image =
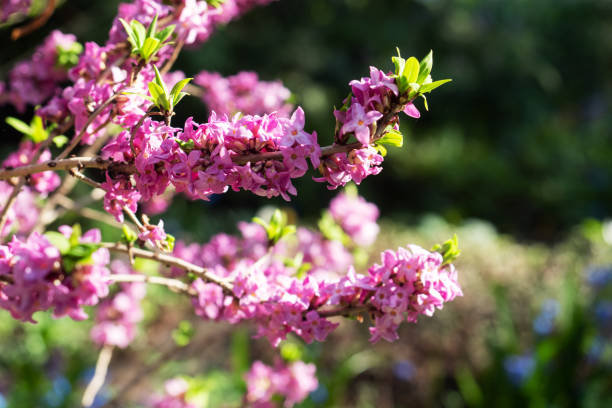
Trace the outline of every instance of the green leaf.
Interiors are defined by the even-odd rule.
[[[149,25],[146,32],[146,36],[147,38],[152,37],[156,34],[157,28],[158,15],[156,14],[153,19],[151,23]]]
[[[186,142],[182,140],[178,139],[175,138],[175,140],[180,147],[185,153],[189,153],[194,149],[195,145],[193,138]]]
[[[139,48],[140,45],[131,26],[123,19],[121,17],[119,20],[123,26],[128,36],[128,40],[132,46],[133,50],[136,48]]]
[[[424,93],[428,93],[444,84],[452,81],[452,79],[442,79],[444,80],[439,80],[431,83],[422,85],[420,88],[419,93],[424,94]]]
[[[170,36],[174,31],[175,27],[175,25],[169,25],[154,36],[163,44]]]
[[[375,144],[374,147],[380,154],[381,156],[386,157],[387,153],[387,150],[383,145],[379,144]]]
[[[158,49],[160,42],[159,40],[153,37],[149,37],[145,39],[145,40],[140,52],[141,57],[144,61],[148,63],[152,58]]]
[[[210,5],[215,8],[217,8],[223,4],[226,0],[206,0],[206,2]]]
[[[62,234],[58,232],[54,231],[48,231],[43,234],[51,244],[59,250],[62,255],[66,254],[70,250],[71,246],[69,240]]]
[[[184,347],[188,345],[193,337],[195,333],[195,331],[191,323],[186,320],[181,321],[176,329],[172,331],[172,337],[176,344],[180,347]]]
[[[60,148],[67,144],[69,140],[67,136],[63,135],[59,135],[55,137],[52,140],[56,147]]]
[[[170,92],[170,97],[173,101],[177,101],[176,100],[183,89],[193,78],[185,78],[175,84]],[[176,105],[176,103],[173,104]]]
[[[405,77],[408,83],[412,83],[416,82],[419,74],[419,64],[418,60],[414,57],[410,57],[406,62],[404,70],[401,77]]]
[[[153,65],[154,70],[155,74],[155,81],[163,90],[164,95],[168,95],[168,92],[164,82],[161,75],[159,71],[155,65]]]
[[[65,48],[60,45],[56,47],[57,58],[56,56],[56,65],[62,68],[67,69],[71,68],[78,63],[79,57],[83,50],[83,46],[78,42],[74,42],[67,48]]]
[[[329,240],[337,241],[341,242],[345,246],[349,245],[351,241],[350,237],[345,233],[341,226],[336,223],[329,211],[325,211],[322,216],[318,223],[319,229],[325,238]]]
[[[303,358],[303,347],[299,344],[295,342],[291,342],[287,341],[282,344],[280,348],[280,353],[282,357],[285,361],[292,362],[304,359]]]
[[[458,246],[458,239],[456,233],[452,238],[443,243],[442,245],[438,244],[433,247],[432,250],[440,253],[443,257],[443,265],[449,264],[453,262],[459,256],[461,252]]]
[[[399,56],[394,56],[392,57],[392,61],[395,66],[395,75],[398,77],[402,76],[403,73],[405,68],[406,61],[403,57],[402,59],[399,48],[396,48],[398,55]]]
[[[31,129],[29,125],[19,119],[18,119],[14,117],[7,117],[5,121],[6,123],[21,133],[25,135],[30,136],[31,134]]]
[[[397,147],[403,147],[403,135],[398,131],[392,128],[388,129],[386,132],[377,142],[379,144],[396,146]]]
[[[81,224],[74,224],[72,228],[72,232],[70,238],[69,238],[71,246],[75,246],[79,244],[79,240],[82,235],[82,229],[80,225]]]
[[[424,102],[424,106],[427,111],[428,111],[428,102],[426,96],[423,94],[419,95],[423,98]]]
[[[418,84],[423,84],[427,77],[431,72],[433,64],[433,52],[431,49],[427,56],[422,59],[420,63],[419,74],[416,82],[420,83]]]
[[[47,139],[49,136],[48,132],[44,128],[43,122],[40,116],[35,115],[33,118],[30,126],[31,132],[30,136],[33,142],[39,143]]]
[[[177,96],[176,94],[173,101],[173,106],[175,106],[186,96],[190,94],[184,92],[180,92]]]
[[[164,244],[164,249],[168,252],[173,252],[176,240],[176,239],[173,235],[169,234],[166,234],[166,236]]]
[[[294,225],[287,225],[287,217],[285,213],[277,209],[276,208],[271,218],[269,223],[258,217],[254,217],[252,221],[262,226],[266,231],[268,239],[269,245],[273,245],[286,236],[295,233],[296,229]]]
[[[152,97],[155,101],[155,105],[161,110],[168,111],[170,107],[166,96],[164,90],[157,83],[153,82],[149,82],[148,87]]]
[[[143,47],[145,39],[146,39],[146,30],[144,26],[138,21],[136,20],[132,20],[130,24],[131,24],[133,34],[135,38],[136,43],[136,47],[134,47],[140,49]]]
[[[87,243],[82,243],[75,246],[72,246],[66,254],[68,256],[76,259],[79,261],[85,260],[91,256],[95,251],[99,249],[99,244]]]
[[[122,240],[125,242],[129,244],[136,242],[138,239],[138,235],[130,228],[126,225],[124,224],[122,228]]]

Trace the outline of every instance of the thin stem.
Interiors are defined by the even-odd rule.
[[[192,296],[198,295],[196,291],[190,288],[190,286],[180,280],[157,276],[152,276],[140,274],[113,274],[108,277],[108,280],[118,283],[123,282],[136,282],[160,285],[165,286],[172,290]]]
[[[138,248],[130,248],[134,256],[157,261],[165,265],[177,267],[195,275],[206,281],[218,284],[228,294],[234,297],[232,285],[228,282],[211,274],[207,269],[178,258],[171,255],[145,250]],[[103,243],[102,246],[116,252],[128,253],[130,249],[129,247],[123,244],[115,243]]]
[[[77,136],[73,138],[71,142],[56,158],[56,160],[61,160],[68,156],[72,151],[80,142],[87,129],[99,114],[114,101],[118,94],[115,93],[107,99],[91,114],[83,127]]]
[[[55,220],[58,216],[56,209],[56,206],[63,197],[66,198],[76,185],[78,181],[75,177],[65,177],[59,187],[48,199],[41,210],[39,219],[34,230],[41,232],[44,227]],[[80,156],[89,156],[98,152],[106,143],[112,134],[108,133],[106,135],[97,138],[93,144],[82,149]]]
[[[46,8],[43,11],[39,16],[24,26],[13,29],[11,33],[11,40],[17,40],[23,36],[31,33],[45,24],[51,16],[55,10],[56,0],[48,0]]]
[[[184,45],[184,40],[180,39],[175,47],[172,54],[168,61],[166,62],[161,71],[161,74],[165,74],[168,73],[177,59]]]
[[[62,195],[63,196],[57,196],[56,200],[57,204],[58,204],[66,210],[73,211],[82,217],[91,219],[95,221],[102,222],[109,225],[119,228],[121,224],[113,217],[106,213],[95,210],[84,206],[77,203],[71,199],[67,197]]]
[[[68,170],[70,174],[77,179],[95,188],[102,188],[100,183],[97,182],[86,176],[73,167],[72,169]]]
[[[87,387],[85,391],[81,402],[83,407],[90,407],[93,403],[97,394],[104,384],[111,359],[112,358],[113,346],[105,345],[101,350],[96,365],[94,375]]]
[[[111,170],[117,173],[133,174],[137,172],[135,166],[125,163],[120,163],[98,157],[76,157],[60,160],[52,160],[45,162],[30,165],[22,166],[12,169],[0,170],[0,180],[6,180],[15,177],[24,176],[50,170],[67,170],[73,168],[94,168],[102,170]],[[243,165],[249,162],[255,163],[255,162],[271,160],[282,160],[282,154],[279,152],[268,152],[248,155],[237,155],[232,158],[233,162],[239,165]],[[338,153],[345,153],[363,147],[361,143],[357,142],[351,144],[341,145],[332,145],[321,148],[321,157],[326,157]]]

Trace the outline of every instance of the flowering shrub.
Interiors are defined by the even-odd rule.
[[[416,322],[420,314],[429,316],[462,293],[452,261],[459,253],[455,238],[429,251],[414,244],[381,253],[381,260],[362,274],[355,271],[360,248],[374,243],[378,230],[378,208],[349,190],[335,197],[316,230],[290,225],[282,212],[239,225],[241,237],[219,234],[203,245],[178,241],[164,230],[164,222],[153,225],[142,207],[164,210],[178,192],[192,199],[208,200],[214,195],[243,189],[266,198],[280,196],[288,202],[297,192],[292,180],[304,177],[311,167],[319,174],[312,178],[333,190],[381,172],[387,146],[402,146],[399,116],[420,117],[414,101],[426,94],[449,80],[433,81],[430,74],[434,60],[431,53],[423,59],[393,57],[394,71],[387,72],[371,66],[368,76],[349,82],[350,93],[334,113],[336,121],[332,146],[320,146],[316,131],[307,130],[306,113],[289,102],[290,92],[279,82],[262,82],[255,73],[244,72],[228,78],[202,71],[193,82],[182,73],[170,71],[183,46],[203,43],[216,27],[269,0],[179,1],[138,0],[121,5],[105,45],[89,42],[81,47],[74,36],[54,31],[30,59],[18,64],[10,73],[2,99],[22,112],[27,105],[37,105],[30,125],[13,117],[6,121],[24,135],[24,142],[2,164],[0,188],[3,206],[0,229],[7,244],[0,245],[0,305],[16,319],[34,323],[34,312],[52,310],[54,317],[88,318],[83,306],[98,306],[91,339],[103,348],[96,372],[82,402],[90,406],[108,366],[112,347],[126,348],[135,337],[145,283],[163,285],[190,298],[195,314],[205,320],[254,323],[257,337],[265,337],[275,347],[291,332],[306,342],[323,341],[339,324],[338,317],[371,318],[370,342],[397,340],[397,329],[403,321]],[[272,367],[257,361],[247,374],[245,404],[260,407],[273,406],[279,395],[287,408],[303,400],[316,386],[315,366],[297,361]],[[102,192],[103,208],[122,230],[121,242],[104,242],[97,228],[83,233],[77,224],[43,232],[57,217],[57,205],[66,205],[75,178]],[[201,124],[190,118],[180,125],[173,125],[174,108],[189,92],[199,94],[212,110],[208,121]],[[187,382],[174,380],[166,384],[166,395],[151,403],[157,407],[190,407]],[[168,266],[155,276],[138,273],[133,267],[135,258],[146,258]],[[10,2],[2,8],[2,18],[26,9],[28,2]],[[40,214],[36,222],[22,215],[23,209]],[[82,152],[77,158],[70,155],[81,145]],[[69,172],[62,182],[57,170]],[[40,206],[34,202],[36,198],[47,200]]]

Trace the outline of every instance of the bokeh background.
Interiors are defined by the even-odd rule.
[[[307,113],[307,129],[318,131],[321,143],[330,142],[333,126],[332,107],[346,97],[348,81],[366,75],[368,65],[390,69],[395,47],[421,58],[434,49],[434,79],[453,78],[429,98],[429,110],[418,120],[403,120],[404,148],[390,150],[382,173],[363,182],[358,192],[380,207],[382,231],[371,253],[412,242],[427,247],[457,233],[463,253],[457,264],[465,296],[430,318],[404,328],[397,343],[368,346],[366,328],[350,321],[326,343],[308,346],[289,340],[282,350],[286,359],[298,356],[317,363],[320,386],[303,407],[505,406],[554,407],[612,407],[612,223],[605,221],[612,213],[612,2],[601,0],[283,0],[255,10],[218,31],[204,46],[184,51],[175,66],[191,77],[204,69],[227,75],[251,69],[267,80],[281,79]],[[198,323],[180,298],[153,288],[146,303],[147,317],[138,340],[112,364],[106,394],[125,386],[126,407],[176,373],[196,375],[208,406],[236,406],[241,388],[241,373],[252,358],[273,359],[276,352],[264,342],[250,340],[250,329]],[[97,355],[88,338],[89,324],[39,317],[39,325],[18,325],[5,312],[0,313],[0,407],[75,407]],[[335,193],[305,178],[296,184],[300,195],[290,203],[229,192],[209,203],[176,200],[164,219],[170,233],[203,242],[219,231],[234,232],[237,220],[249,220],[264,204],[290,209],[303,224],[313,224]],[[54,28],[76,34],[80,41],[104,42],[119,1],[71,0],[63,3],[42,29],[14,43],[9,40],[10,28],[0,28],[0,79]],[[7,106],[0,107],[2,149],[4,158],[19,139],[2,118],[19,114]],[[187,98],[179,105],[177,122],[191,115],[203,122],[209,113],[199,100]],[[195,333],[187,345],[177,345],[179,321],[190,321]]]

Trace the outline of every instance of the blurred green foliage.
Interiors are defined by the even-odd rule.
[[[289,341],[280,351],[284,358],[302,357],[317,364],[322,387],[303,406],[449,406],[606,407],[612,403],[610,331],[595,312],[612,299],[611,290],[585,285],[585,272],[590,265],[612,265],[610,246],[602,241],[601,222],[612,209],[612,78],[609,74],[612,51],[612,2],[601,0],[284,0],[253,11],[219,31],[201,48],[184,50],[176,66],[191,77],[203,69],[229,74],[252,69],[264,79],[281,78],[307,113],[307,129],[318,131],[322,143],[330,143],[333,126],[332,105],[339,105],[348,92],[348,81],[367,74],[368,64],[392,70],[389,58],[398,46],[408,55],[424,56],[432,48],[436,55],[435,78],[454,78],[429,99],[430,111],[417,121],[402,118],[403,148],[390,150],[382,175],[364,181],[360,192],[380,206],[386,222],[377,250],[413,242],[429,247],[457,232],[463,253],[458,262],[465,296],[431,318],[405,328],[398,344],[368,347],[365,327],[349,321],[329,343],[307,346]],[[228,335],[227,331],[198,322],[184,323],[178,298],[159,288],[150,288],[154,302],[146,301],[146,334],[130,349],[140,357],[119,362],[109,381],[147,369],[149,390],[175,374],[192,374],[196,397],[214,407],[224,397],[239,406],[243,374],[250,361],[260,358],[272,363],[274,355],[267,346],[249,339],[249,332],[233,333],[233,340],[220,345],[200,334]],[[39,325],[18,325],[3,312],[0,327],[0,394],[0,407],[75,407],[96,359],[87,335],[89,324],[38,316]],[[17,60],[26,58],[52,28],[75,33],[81,42],[104,42],[119,1],[72,0],[63,3],[45,27],[17,42],[2,41],[0,71],[2,79]],[[208,204],[176,200],[165,219],[169,231],[200,241],[221,230],[231,231],[238,219],[248,220],[263,201],[248,194],[229,193]],[[301,217],[314,220],[333,194],[320,185],[304,179],[298,183],[299,196],[290,204]],[[191,115],[205,121],[207,110],[194,98],[185,98],[177,110],[177,123]],[[547,334],[536,333],[534,324],[549,300],[559,304]],[[5,136],[3,158],[20,136],[1,120],[0,131]],[[519,244],[514,238],[546,241],[555,245]],[[0,117],[20,116],[9,107],[0,107]],[[119,232],[103,227],[105,239],[119,238]],[[8,28],[0,28],[2,39],[9,36]],[[19,118],[29,124],[28,114]]]
[[[435,78],[451,77],[455,80],[430,98],[430,111],[417,121],[404,117],[405,148],[392,150],[381,177],[364,182],[362,190],[368,197],[386,197],[378,203],[389,216],[435,212],[454,222],[474,216],[492,221],[502,230],[526,238],[553,241],[585,217],[605,218],[612,203],[612,144],[609,136],[612,132],[612,79],[608,74],[612,48],[612,3],[601,0],[393,0],[283,0],[251,12],[215,33],[209,42],[196,49],[186,49],[175,66],[191,77],[203,69],[230,75],[242,70],[255,70],[265,79],[282,79],[308,114],[307,128],[317,130],[322,143],[330,143],[333,126],[332,106],[341,104],[351,79],[366,75],[368,64],[393,70],[389,59],[397,46],[409,55],[423,56],[432,48],[436,56]],[[18,42],[3,42],[1,74],[5,74],[17,59],[24,58],[52,27],[76,33],[80,41],[104,41],[118,2],[75,0],[63,3],[46,27]],[[312,205],[314,196],[326,202],[330,195],[318,184],[302,179],[297,188],[301,193],[292,204],[301,214],[315,216],[321,208]],[[179,106],[177,123],[190,115],[204,121],[208,113],[196,98],[188,98]],[[252,208],[259,200],[247,194],[228,194],[218,200],[217,207]],[[201,211],[202,205],[190,207],[190,212]],[[2,108],[1,114],[15,114],[10,109]],[[0,131],[10,132],[2,123]],[[7,28],[0,35],[9,37]],[[385,194],[394,190],[393,198]]]

